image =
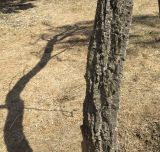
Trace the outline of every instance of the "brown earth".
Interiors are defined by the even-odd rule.
[[[92,29],[96,5],[96,0],[92,1],[86,0],[77,1],[73,0],[39,0],[35,1],[29,1],[27,7],[15,7],[17,10],[9,13],[0,13],[0,82],[0,146],[1,152],[7,152],[6,147],[13,143],[5,144],[3,129],[8,119],[7,114],[15,105],[11,104],[13,100],[18,100],[24,103],[23,134],[19,133],[17,126],[18,122],[14,120],[10,127],[11,131],[15,127],[15,133],[19,134],[18,141],[20,144],[23,139],[24,134],[34,152],[81,152],[81,143],[82,139],[81,135],[80,126],[82,123],[82,106],[85,95],[85,84],[84,77],[85,71],[87,50],[89,39]],[[119,115],[119,140],[121,152],[160,152],[160,65],[160,21],[158,14],[157,0],[149,1],[135,0],[133,22],[130,37],[130,43],[128,47],[124,71],[124,76],[122,84],[121,99]],[[9,137],[9,141],[14,140],[14,137]]]

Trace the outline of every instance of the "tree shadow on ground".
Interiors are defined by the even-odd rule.
[[[160,28],[160,21],[159,16],[147,15],[144,15],[140,16],[134,16],[133,19],[133,25],[137,24],[142,25],[143,25],[155,28]]]
[[[4,139],[8,152],[31,152],[33,151],[29,144],[28,140],[25,136],[23,129],[23,116],[25,107],[24,106],[24,102],[22,98],[20,96],[25,87],[29,81],[45,67],[49,61],[61,53],[67,50],[71,47],[76,47],[88,46],[89,40],[92,32],[93,26],[93,21],[86,21],[82,22],[79,22],[73,25],[69,25],[58,27],[54,27],[48,24],[44,25],[48,27],[48,33],[49,37],[42,35],[41,34],[41,39],[48,41],[40,60],[29,72],[22,77],[20,79],[9,92],[6,97],[6,105],[0,107],[6,108],[8,109],[8,113],[4,129]],[[62,51],[54,55],[52,55],[53,50],[55,45],[60,45],[63,49]],[[139,35],[131,35],[131,42],[132,44],[132,39],[135,38],[139,37]],[[136,24],[142,24],[142,21],[137,20],[141,17],[137,17]],[[53,32],[59,33],[61,33],[53,36],[53,37],[49,35],[49,34]],[[151,21],[154,23],[155,18],[153,16],[153,22],[150,18],[150,23]],[[141,44],[145,43],[144,41],[140,41]],[[42,109],[37,109],[31,108],[34,110],[40,110]],[[148,26],[145,22],[145,19],[143,24],[145,24]],[[147,45],[151,45],[150,42],[149,44],[145,44]]]
[[[44,25],[48,27],[48,29],[47,29],[49,33],[56,32],[56,33],[67,29],[73,27],[77,28],[76,29],[74,33],[73,33],[68,37],[62,41],[56,44],[60,44],[62,48],[67,48],[69,46],[73,46],[71,45],[78,46],[85,46],[89,44],[89,40],[92,32],[93,26],[93,21],[81,21],[83,22],[78,22],[75,24],[71,25],[67,25],[59,27],[53,27],[52,25],[46,24]]]
[[[133,22],[132,27],[142,26],[141,27],[141,29],[137,30],[135,29],[136,32],[140,34],[134,34],[130,35],[130,43],[135,45],[147,48],[149,47],[154,48],[159,48],[160,46],[160,20],[158,16],[151,16],[147,15],[145,16],[134,16],[133,18]],[[143,38],[146,37],[148,38]]]
[[[157,29],[160,29],[160,20],[158,16],[151,16],[147,15],[149,16],[134,16],[133,19],[132,27],[130,28],[136,28],[133,30],[137,33],[131,33],[130,36],[130,44],[134,45],[136,47],[128,48],[127,51],[127,55],[132,56],[133,53],[134,55],[136,50],[135,50],[138,46],[140,47],[149,48],[147,47],[155,48],[159,48],[160,44],[160,30]],[[58,43],[56,43],[60,45],[60,48],[67,49],[67,48],[87,46],[88,47],[89,42],[91,34],[92,34],[93,26],[93,21],[82,21],[84,22],[79,22],[75,24],[71,25],[67,25],[59,27],[54,27],[51,25],[45,23],[45,27],[46,25],[48,28],[48,35],[53,32],[59,32],[68,28],[69,27],[73,27],[73,26],[77,27],[77,30],[68,37],[62,41]],[[142,25],[146,27],[151,29],[150,30],[146,29],[141,29],[145,34],[145,35],[140,33],[136,27]],[[146,35],[150,37],[150,39],[146,39]],[[41,38],[44,39],[46,38]]]
[[[34,0],[22,0],[20,1],[16,0],[18,1],[14,0],[0,0],[0,12],[5,13],[5,14],[8,13],[17,13],[21,10],[26,10],[32,8],[36,7],[34,6],[36,5],[32,4],[32,1],[36,1]]]
[[[54,45],[73,34],[77,29],[74,25],[73,27],[69,27],[64,30],[59,34],[55,35],[47,44],[43,54],[39,62],[26,74],[22,77],[20,79],[9,92],[6,97],[6,103],[5,105],[1,105],[1,108],[7,108],[8,110],[7,118],[5,123],[4,132],[4,139],[8,152],[31,152],[33,151],[29,144],[28,140],[25,136],[23,129],[23,116],[25,107],[24,106],[24,102],[20,95],[29,81],[44,68],[47,64],[49,60],[53,58],[52,54],[54,47]],[[36,110],[44,110],[42,109],[31,108],[29,109]],[[66,111],[62,111],[62,113],[66,113]],[[59,110],[55,110],[53,111],[57,111]]]

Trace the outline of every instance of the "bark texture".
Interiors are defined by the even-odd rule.
[[[133,5],[132,0],[98,0],[93,34],[90,43],[88,56],[87,60],[86,81],[86,95],[84,103],[83,112],[84,119],[83,120],[82,132],[84,141],[85,152],[117,152],[117,115],[119,107],[119,101],[120,83],[122,75],[123,63],[125,59],[125,55],[129,34],[129,30],[131,21],[132,13],[132,9]]]

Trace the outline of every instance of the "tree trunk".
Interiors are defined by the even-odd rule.
[[[132,0],[98,0],[93,34],[90,43],[88,56],[87,60],[86,79],[86,95],[84,103],[83,112],[83,124],[82,129],[84,148],[85,146],[85,152],[117,152],[117,115],[119,107],[119,102],[120,82],[122,75],[123,63],[125,59],[125,55],[129,34],[129,30],[131,21],[132,13],[132,9],[133,5]]]

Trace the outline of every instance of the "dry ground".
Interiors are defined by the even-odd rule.
[[[24,109],[23,128],[19,130],[18,117],[11,124],[10,129],[19,135],[15,137],[18,143],[23,142],[24,134],[34,152],[81,152],[81,143],[82,139],[81,135],[80,126],[82,123],[82,106],[85,93],[85,83],[84,78],[87,50],[88,43],[92,28],[96,5],[96,0],[91,1],[87,0],[76,1],[74,0],[39,0],[35,1],[29,1],[31,7],[24,9],[16,9],[16,12],[5,14],[0,12],[0,101],[0,105],[9,104],[13,101],[18,100],[18,104],[24,104]],[[127,52],[127,56],[125,64],[121,95],[121,100],[119,116],[119,140],[121,152],[160,152],[160,65],[160,42],[157,37],[160,37],[160,21],[158,17],[158,13],[157,0],[135,0],[133,22],[131,31],[130,42]],[[4,128],[13,113],[13,103],[8,110],[2,105],[0,111],[0,152],[19,152],[17,151],[7,151],[6,147],[10,148],[14,137],[9,137],[8,141],[5,145],[4,135],[6,131],[3,132]],[[20,111],[21,116],[23,111]]]

